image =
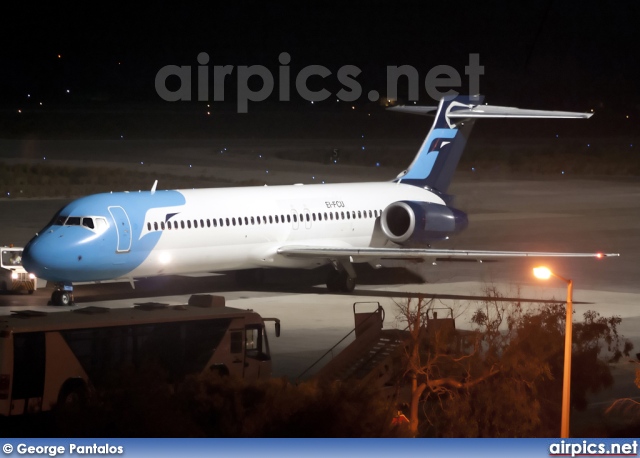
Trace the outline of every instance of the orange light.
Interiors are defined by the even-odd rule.
[[[550,278],[552,274],[550,270],[546,267],[542,266],[538,267],[535,267],[533,270],[534,275],[536,278],[543,279],[545,280]]]
[[[596,257],[600,259],[601,258],[603,258],[603,254],[602,253],[598,253],[597,252]]]

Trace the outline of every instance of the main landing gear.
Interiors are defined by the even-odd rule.
[[[350,293],[354,290],[356,282],[356,274],[352,264],[348,261],[339,261],[332,264],[334,268],[330,270],[327,280],[327,289],[331,292],[343,292]]]
[[[56,306],[64,306],[75,305],[73,293],[73,289],[72,285],[61,283],[55,283],[55,289],[52,294],[50,304]]]

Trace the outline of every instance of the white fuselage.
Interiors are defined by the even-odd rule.
[[[141,236],[154,231],[162,231],[160,240],[145,261],[130,273],[131,277],[220,271],[262,267],[295,267],[310,268],[327,263],[327,259],[309,259],[289,258],[276,254],[279,246],[301,243],[317,246],[345,247],[382,246],[387,242],[379,233],[379,221],[382,211],[391,203],[404,200],[443,203],[442,199],[432,192],[414,186],[388,182],[366,183],[199,189],[178,191],[185,196],[186,204],[175,207],[154,208],[147,211]],[[177,213],[166,223],[166,214]]]

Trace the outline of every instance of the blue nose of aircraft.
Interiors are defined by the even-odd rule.
[[[25,246],[22,259],[23,265],[27,271],[34,274],[38,277],[51,281],[62,281],[55,272],[60,272],[62,258],[64,258],[61,253],[55,248],[55,244],[47,243],[50,238],[43,234],[35,237]]]

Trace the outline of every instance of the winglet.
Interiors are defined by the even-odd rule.
[[[158,182],[158,180],[155,180],[155,181],[151,189],[151,194],[153,195],[155,193]]]

